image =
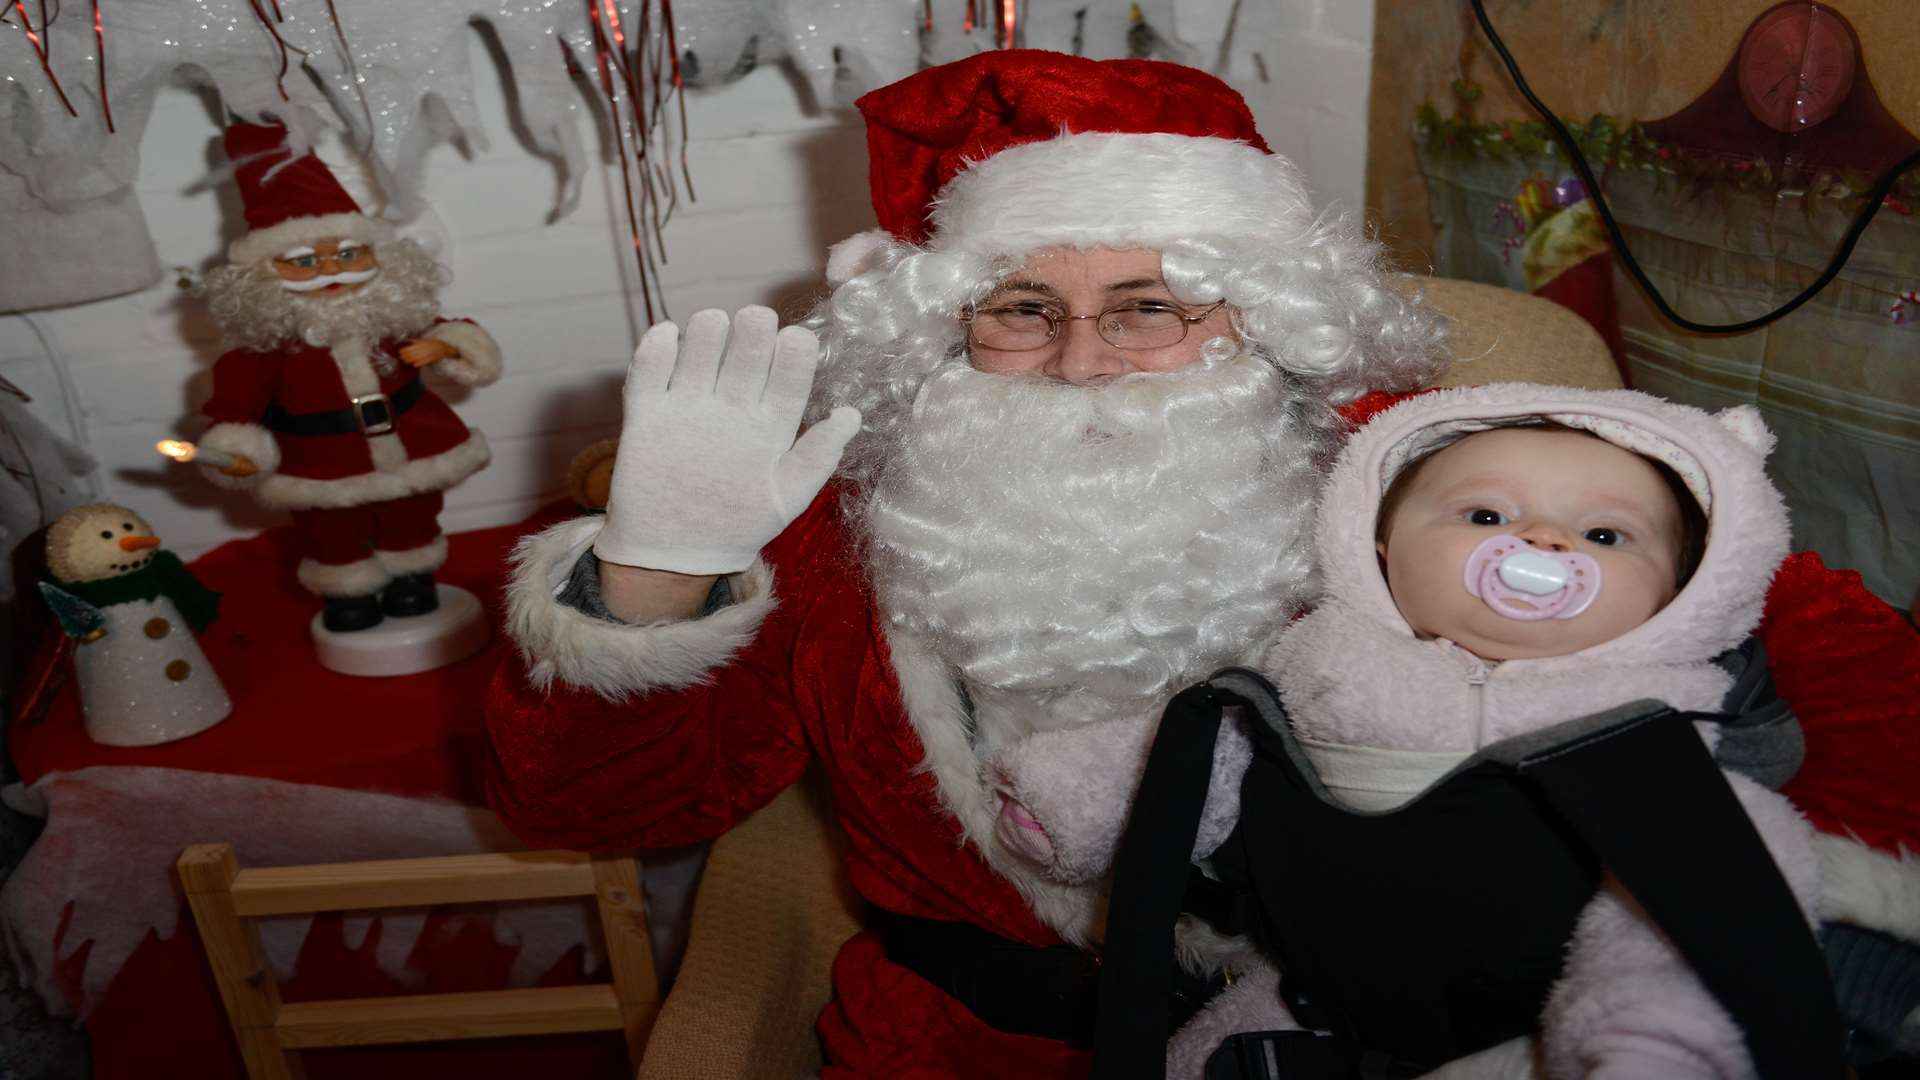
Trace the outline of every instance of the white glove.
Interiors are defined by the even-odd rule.
[[[746,570],[760,550],[804,510],[831,475],[861,420],[858,410],[843,406],[795,440],[815,370],[819,348],[814,333],[796,325],[777,332],[777,316],[766,307],[745,307],[735,314],[730,335],[726,313],[705,309],[689,319],[684,349],[674,323],[659,323],[645,334],[630,366],[624,387],[624,415],[604,525],[594,545],[595,555],[607,562],[691,574],[722,574]]]

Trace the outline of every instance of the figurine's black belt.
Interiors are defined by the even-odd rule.
[[[1016,942],[970,924],[925,919],[880,911],[874,921],[881,929],[886,957],[924,978],[968,1008],[988,1026],[1003,1032],[1063,1040],[1085,1047],[1092,1043],[1101,962],[1096,954],[1068,945],[1042,947]],[[1168,995],[1169,1035],[1226,985],[1224,979],[1196,977],[1179,969]]]
[[[371,436],[392,432],[394,419],[418,401],[425,391],[424,381],[416,378],[389,394],[378,393],[356,397],[349,407],[324,412],[292,414],[275,405],[269,407],[263,419],[264,426],[277,433],[304,436],[336,435],[363,432]]]

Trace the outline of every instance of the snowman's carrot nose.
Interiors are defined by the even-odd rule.
[[[158,546],[160,542],[156,536],[127,536],[118,539],[118,546],[124,551],[131,552]]]

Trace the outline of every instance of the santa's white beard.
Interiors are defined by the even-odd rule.
[[[1243,357],[1202,363],[1176,373],[1132,375],[1092,388],[951,366],[929,377],[857,514],[880,607],[894,632],[910,633],[958,672],[982,720],[978,737],[989,744],[1028,733],[1158,708],[1171,693],[1227,664],[1252,662],[1285,619],[1306,602],[1313,583],[1308,535],[1328,424],[1267,362]]]

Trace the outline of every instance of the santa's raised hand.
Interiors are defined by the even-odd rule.
[[[831,475],[861,420],[858,410],[843,406],[796,439],[819,355],[814,333],[798,326],[779,330],[775,314],[766,307],[745,307],[730,321],[720,310],[699,311],[688,320],[685,340],[674,323],[657,324],[642,338],[625,380],[623,421],[604,526],[594,545],[595,556],[608,563],[695,575],[723,574],[746,570],[758,552],[806,507]]]

